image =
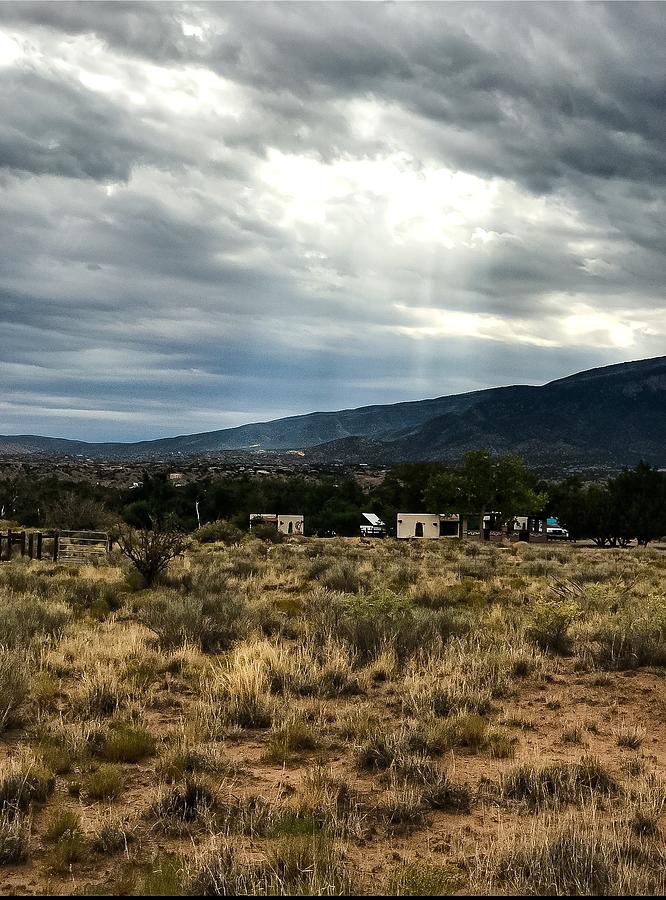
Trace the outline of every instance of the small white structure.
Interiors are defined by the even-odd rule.
[[[440,518],[439,514],[418,513],[398,513],[397,517],[396,538],[408,538],[431,539],[439,538],[440,534]]]
[[[290,515],[278,514],[278,521],[277,525],[278,531],[284,534],[295,534],[302,535],[304,531],[304,517],[301,515]]]
[[[360,525],[360,532],[362,537],[375,536],[384,537],[387,533],[386,525],[375,513],[361,513],[362,521]]]

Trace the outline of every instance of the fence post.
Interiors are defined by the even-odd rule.
[[[28,537],[28,555],[30,559],[34,559],[33,553],[34,555],[34,533],[31,532]]]
[[[43,536],[41,531],[37,532],[36,541],[36,559],[41,560],[42,558],[42,542]]]
[[[2,553],[2,547],[4,536],[1,532],[0,534],[0,560],[1,562],[3,558]]]
[[[57,562],[58,556],[59,533],[55,531],[53,541],[53,562]]]

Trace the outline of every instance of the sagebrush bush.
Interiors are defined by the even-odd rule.
[[[245,599],[239,594],[226,591],[204,598],[196,596],[183,596],[173,592],[163,592],[142,603],[138,614],[141,621],[156,635],[161,650],[170,650],[188,644],[200,647],[205,652],[219,652],[226,649],[244,633],[247,623],[247,609]]]
[[[28,698],[31,684],[29,668],[24,659],[15,651],[0,647],[0,731],[5,728],[13,722]]]
[[[56,600],[44,600],[33,594],[11,595],[0,595],[0,646],[25,648],[34,640],[38,638],[52,639],[61,635],[65,627],[72,617],[72,611],[63,603]]]

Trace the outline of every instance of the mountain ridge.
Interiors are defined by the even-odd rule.
[[[540,385],[512,385],[414,401],[311,413],[201,433],[129,443],[111,442],[95,443],[34,435],[0,436],[0,454],[46,453],[124,458],[212,453],[218,451],[301,450],[311,462],[338,461],[341,453],[347,462],[397,462],[423,460],[456,461],[468,449],[484,446],[496,453],[520,452],[530,464],[542,460],[588,464],[593,461],[616,466],[648,458],[656,464],[666,466],[666,356],[589,369]]]

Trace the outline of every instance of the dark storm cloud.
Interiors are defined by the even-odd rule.
[[[29,72],[8,72],[0,84],[0,118],[2,125],[0,136],[0,168],[40,175],[48,174],[72,178],[90,178],[102,181],[126,181],[135,165],[157,160],[167,166],[170,161],[166,148],[158,145],[157,136],[151,133],[151,129],[138,123],[127,112],[81,86]]]
[[[288,413],[422,397],[516,381],[538,383],[585,367],[664,352],[666,262],[664,15],[657,3],[595,3],[0,3],[0,305],[5,339],[0,356],[16,398],[0,402],[0,431],[37,431],[84,437],[138,437],[215,428]]]

